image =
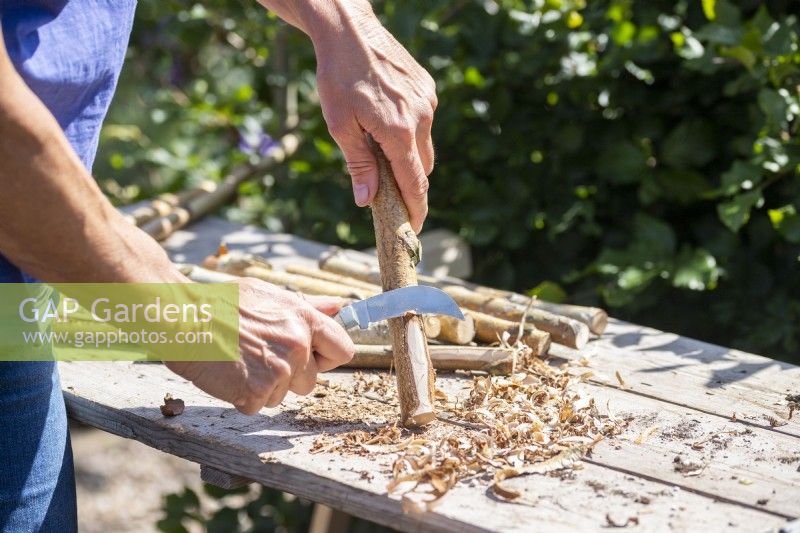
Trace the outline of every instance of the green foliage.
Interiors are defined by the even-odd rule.
[[[198,529],[198,524],[210,533],[225,533],[233,531],[262,532],[272,532],[278,530],[290,533],[309,531],[311,503],[305,500],[287,496],[279,491],[271,490],[257,486],[226,490],[205,483],[203,500],[214,503],[213,509],[203,508],[199,497],[193,490],[186,488],[182,493],[166,495],[163,506],[164,516],[157,524],[158,529],[166,533],[181,533]]]
[[[800,318],[800,219],[800,146],[798,142],[800,59],[796,10],[791,1],[667,0],[380,0],[373,4],[390,29],[436,79],[440,103],[433,130],[438,162],[431,180],[429,227],[446,226],[458,231],[475,247],[476,281],[519,290],[537,289],[579,303],[610,306],[614,315],[724,344],[787,358],[797,352],[797,325]],[[368,212],[355,208],[340,155],[326,131],[315,94],[313,50],[304,36],[265,14],[255,3],[141,0],[128,63],[104,138],[96,173],[120,181],[107,189],[122,201],[180,187],[206,176],[216,177],[248,156],[237,149],[243,133],[257,140],[263,131],[275,133],[281,109],[274,90],[290,81],[298,84],[304,146],[289,168],[247,186],[239,203],[226,211],[230,217],[332,243],[357,247],[373,244]],[[290,53],[288,74],[282,70],[277,41],[284,40]]]

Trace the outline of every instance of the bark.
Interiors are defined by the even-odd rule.
[[[514,322],[475,311],[468,311],[469,315],[475,320],[476,339],[486,343],[495,343],[507,332],[511,343],[515,342],[519,334],[519,322]],[[551,343],[551,337],[549,333],[540,330],[530,324],[524,324],[522,334],[519,340],[532,349],[533,354],[539,356],[547,354]]]
[[[506,348],[432,345],[428,348],[433,367],[439,370],[476,370],[499,374],[508,374],[512,371],[514,360],[514,350]],[[357,344],[354,358],[343,367],[390,369],[394,362],[391,346],[370,346]]]
[[[418,262],[421,246],[409,222],[408,212],[397,187],[389,162],[379,147],[372,140],[372,145],[379,168],[379,188],[371,206],[372,210],[381,278],[381,287],[386,291],[417,284],[415,267]],[[421,426],[436,420],[433,399],[434,375],[422,321],[420,316],[409,313],[405,316],[388,320],[391,337],[400,403],[401,423],[408,426]]]

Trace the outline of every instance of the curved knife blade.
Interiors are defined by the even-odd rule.
[[[385,292],[344,307],[337,316],[347,329],[356,325],[365,330],[372,323],[401,316],[407,313],[450,315],[463,321],[464,317],[455,301],[443,291],[437,288],[429,286],[409,286]]]

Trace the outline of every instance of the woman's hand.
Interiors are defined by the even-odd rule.
[[[377,20],[367,0],[311,0],[299,1],[261,0],[262,4],[272,9],[285,20],[306,32],[314,43],[317,60],[317,79],[323,114],[331,134],[344,153],[348,170],[352,178],[355,202],[362,207],[372,202],[378,186],[378,172],[376,160],[367,143],[365,133],[371,134],[383,150],[391,164],[401,193],[409,212],[412,227],[419,232],[427,214],[428,177],[434,166],[434,151],[431,136],[432,119],[437,105],[434,80]]]
[[[167,362],[169,368],[209,394],[233,404],[237,409],[246,414],[256,414],[263,406],[274,407],[281,403],[288,391],[308,395],[315,386],[317,373],[330,370],[351,360],[355,347],[344,329],[328,316],[338,311],[342,304],[339,298],[302,297],[259,280],[243,278],[239,280],[240,296],[240,362]]]

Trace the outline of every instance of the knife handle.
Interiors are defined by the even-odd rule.
[[[341,308],[339,312],[335,315],[334,320],[339,324],[346,330],[359,326],[359,323],[355,312],[352,306],[348,305]]]

